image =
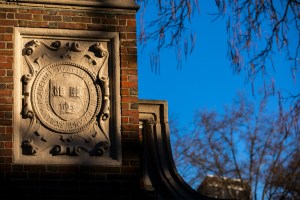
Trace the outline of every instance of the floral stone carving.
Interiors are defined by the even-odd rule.
[[[105,155],[110,149],[109,123],[110,119],[110,101],[108,69],[108,60],[109,56],[108,47],[108,42],[103,41],[73,40],[61,39],[61,40],[41,38],[39,39],[29,39],[25,39],[22,48],[22,92],[23,96],[22,103],[21,122],[24,129],[21,138],[21,148],[22,155],[31,156],[46,155],[50,156],[77,157],[97,157]]]

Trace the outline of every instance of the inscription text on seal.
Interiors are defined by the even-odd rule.
[[[88,127],[93,121],[101,106],[101,100],[102,96],[100,87],[94,84],[95,77],[81,66],[73,63],[57,63],[48,66],[42,69],[37,76],[32,88],[32,102],[33,108],[37,116],[44,125],[55,131],[65,133],[73,133],[81,131]]]

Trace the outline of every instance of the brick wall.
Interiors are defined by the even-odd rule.
[[[138,112],[137,69],[136,28],[135,10],[117,9],[102,9],[61,6],[44,6],[8,4],[0,1],[0,173],[1,183],[5,185],[0,188],[0,195],[8,195],[7,199],[29,198],[34,199],[57,199],[62,198],[89,199],[93,198],[110,199],[152,199],[157,197],[154,193],[143,191],[141,182],[140,143],[138,131]],[[14,66],[13,47],[14,47],[13,36],[14,27],[25,27],[81,30],[102,31],[119,32],[120,37],[121,95],[121,114],[122,152],[122,167],[113,166],[55,165],[27,165],[13,164],[13,125],[13,68],[19,66]]]

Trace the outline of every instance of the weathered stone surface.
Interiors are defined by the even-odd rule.
[[[16,163],[67,163],[106,164],[119,164],[118,160],[120,151],[118,151],[120,139],[116,130],[119,130],[120,112],[118,107],[119,101],[119,78],[115,75],[119,74],[117,45],[118,41],[117,34],[112,33],[62,30],[47,30],[24,28],[16,28],[15,39],[18,43],[15,50],[15,61],[18,67],[15,71],[15,101],[14,132],[15,143],[14,154]],[[114,103],[114,108],[111,114],[111,99]],[[112,148],[115,155],[110,154]],[[110,120],[112,115],[115,120]],[[110,90],[115,91],[111,95]],[[111,141],[110,137],[115,138]]]

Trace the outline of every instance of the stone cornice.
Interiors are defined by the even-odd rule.
[[[81,6],[88,7],[107,8],[125,9],[138,10],[139,6],[133,1],[135,0],[66,0],[62,1],[54,0],[38,0],[40,1],[32,0],[6,0],[6,2],[11,3],[17,3],[44,4],[52,5],[71,6]]]
[[[198,199],[211,200],[215,199],[201,194],[192,189],[183,179],[178,173],[173,158],[171,148],[169,135],[168,114],[167,101],[139,100],[139,118],[143,136],[143,144],[144,150],[143,154],[144,162],[143,160],[144,170],[144,188],[147,190],[153,190],[153,188],[165,199],[173,199],[180,200],[178,199],[200,200]]]

